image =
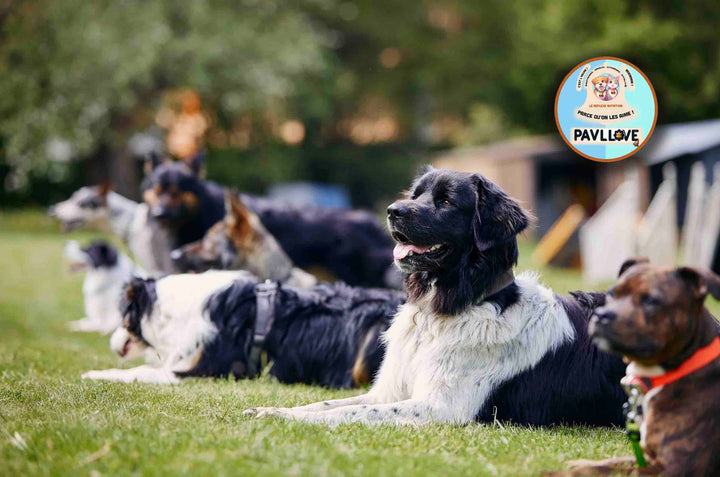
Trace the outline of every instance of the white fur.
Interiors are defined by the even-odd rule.
[[[551,291],[537,284],[537,275],[525,273],[516,279],[520,294],[519,301],[500,314],[494,305],[486,302],[455,316],[437,316],[427,310],[432,291],[421,303],[403,305],[384,337],[387,344],[386,355],[375,383],[367,394],[352,398],[293,408],[261,408],[247,411],[258,416],[276,415],[288,418],[334,425],[346,422],[360,422],[366,424],[390,423],[399,424],[437,422],[464,424],[473,420],[491,393],[505,381],[537,364],[547,352],[574,338],[575,331],[561,304],[556,301]]]
[[[117,264],[112,267],[93,268],[88,257],[81,249],[78,243],[70,240],[66,245],[64,255],[74,266],[82,265],[85,272],[83,286],[84,306],[86,316],[78,320],[69,322],[68,326],[72,331],[110,333],[120,325],[122,320],[119,308],[120,299],[124,283],[129,281],[134,274],[142,274],[127,256],[119,252]]]
[[[141,324],[142,336],[153,348],[146,348],[141,342],[130,342],[126,359],[131,359],[150,354],[157,356],[159,367],[145,365],[137,368],[91,371],[81,376],[87,379],[99,379],[115,381],[135,381],[165,383],[178,381],[174,373],[188,371],[194,366],[199,358],[205,344],[217,333],[217,329],[203,311],[204,304],[209,296],[232,283],[236,279],[249,275],[244,271],[211,271],[200,274],[187,274],[171,275],[156,281],[157,299],[150,316],[142,319]],[[131,337],[124,328],[120,328],[111,337],[110,344],[113,351],[120,352]],[[147,371],[150,369],[161,370],[155,372]],[[168,376],[172,376],[173,380],[168,380]]]
[[[134,257],[150,275],[157,276],[173,272],[173,266],[170,258],[171,246],[169,235],[157,222],[151,218],[148,204],[134,202],[112,191],[108,192],[106,196],[107,206],[94,209],[79,207],[80,201],[99,194],[94,188],[84,187],[76,191],[68,200],[58,203],[54,208],[54,216],[66,224],[76,224],[96,226],[102,229],[110,229],[112,233],[123,240],[127,245]]]

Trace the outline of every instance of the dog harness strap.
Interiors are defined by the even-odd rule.
[[[275,299],[278,286],[277,282],[266,280],[265,282],[256,284],[256,314],[250,351],[248,358],[248,376],[254,376],[260,374],[261,370],[261,354],[268,335],[273,325],[275,316]]]

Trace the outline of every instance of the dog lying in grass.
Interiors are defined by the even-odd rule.
[[[296,266],[306,270],[313,268],[324,270],[350,285],[380,287],[399,285],[397,270],[392,265],[392,240],[373,214],[366,211],[301,207],[275,200],[243,194],[238,199],[261,220],[263,225],[274,237]],[[200,156],[188,164],[177,162],[152,162],[143,184],[143,196],[153,215],[170,234],[174,248],[201,240],[210,229],[225,217],[225,188],[216,183],[202,179],[199,174],[202,164]]]
[[[135,275],[144,273],[133,264],[129,258],[104,241],[96,241],[83,248],[77,241],[67,241],[64,250],[64,255],[72,272],[85,272],[83,287],[84,304],[86,316],[81,319],[69,322],[68,327],[73,331],[109,333],[115,330],[121,323],[122,319],[119,308],[121,295],[124,285]]]
[[[495,184],[478,174],[429,169],[416,180],[405,199],[388,206],[388,224],[395,242],[394,261],[404,273],[408,296],[385,335],[386,354],[370,392],[359,396],[290,408],[252,408],[245,414],[260,417],[272,416],[333,425],[344,423],[382,424],[465,423],[498,420],[531,425],[572,424],[606,425],[621,424],[624,395],[619,383],[624,367],[621,358],[600,352],[590,341],[586,324],[599,296],[579,293],[575,298],[559,297],[541,285],[533,274],[512,275],[518,254],[516,236],[528,226],[529,216]]]
[[[645,259],[627,261],[620,279],[607,293],[606,303],[594,311],[589,330],[593,340],[601,349],[624,356],[629,362],[623,383],[638,389],[641,409],[631,409],[633,419],[639,420],[642,451],[648,467],[637,469],[634,457],[594,461],[575,461],[570,464],[575,469],[555,475],[629,475],[635,473],[671,476],[711,476],[720,475],[720,363],[720,340],[718,323],[703,305],[708,294],[720,300],[720,277],[711,272],[687,267],[668,269],[650,266]]]
[[[245,272],[210,271],[201,274],[173,275],[157,280],[135,278],[126,288],[122,310],[124,321],[111,337],[111,349],[127,359],[143,356],[150,347],[158,354],[162,367],[146,365],[129,369],[112,369],[85,373],[82,378],[129,382],[178,383],[183,377],[222,377],[230,375],[253,377],[259,373],[261,352],[273,363],[269,373],[283,383],[304,383],[336,388],[345,388],[370,382],[379,367],[385,350],[379,338],[405,297],[400,292],[335,285],[319,285],[305,289],[260,282]]]
[[[84,187],[78,190],[68,199],[52,206],[49,210],[49,214],[61,222],[65,232],[89,225],[104,229],[108,228],[127,245],[134,258],[138,261],[148,274],[159,275],[174,272],[170,256],[171,247],[168,234],[150,216],[149,207],[145,204],[135,202],[122,196],[111,190],[111,186],[107,183],[98,186]]]
[[[191,243],[173,251],[171,255],[175,268],[181,272],[202,272],[210,269],[223,270],[246,270],[262,280],[269,280],[281,282],[289,286],[302,287],[309,287],[317,284],[317,279],[312,275],[296,267],[274,237],[263,225],[258,217],[244,205],[234,192],[225,192],[225,218],[213,226],[200,241]]]

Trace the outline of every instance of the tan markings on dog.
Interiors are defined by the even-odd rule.
[[[369,346],[373,343],[373,341],[377,336],[376,330],[377,332],[378,325],[375,325],[366,331],[366,333],[362,340],[358,350],[357,357],[353,366],[352,372],[353,380],[356,386],[362,386],[370,383],[371,379],[368,369],[366,360]]]
[[[181,197],[181,200],[185,206],[188,210],[193,211],[197,210],[199,202],[197,195],[191,192],[184,192]]]
[[[159,199],[159,194],[158,190],[159,186],[157,186],[153,189],[148,189],[144,191],[143,195],[143,199],[147,204],[152,206],[159,204],[160,200]]]
[[[112,183],[109,181],[105,181],[98,186],[98,193],[102,199],[102,205],[105,206],[107,205],[107,197],[108,193],[112,191]]]
[[[328,268],[317,265],[313,265],[306,268],[306,271],[314,276],[321,281],[332,282],[337,280],[337,276],[331,272]]]
[[[227,217],[227,222],[228,228],[227,233],[227,237],[232,241],[238,252],[251,246],[253,242],[259,239],[252,225],[252,218],[251,213],[237,196],[232,193],[229,197],[230,213]]]

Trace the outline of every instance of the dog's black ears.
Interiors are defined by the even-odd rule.
[[[628,259],[622,264],[618,273],[618,277],[622,276],[628,269],[636,265],[641,264],[646,264],[650,262],[647,257],[635,257]]]
[[[198,177],[202,175],[205,163],[206,156],[204,151],[200,151],[190,159],[186,161],[186,163],[194,175]]]
[[[107,180],[99,184],[97,190],[99,195],[103,196],[103,197],[107,196],[107,194],[113,190],[113,185],[111,181]]]
[[[526,229],[530,221],[530,217],[521,207],[518,202],[507,195],[499,186],[479,175],[474,175],[473,179],[477,189],[477,199],[475,216],[472,225],[476,246],[481,252],[490,248],[494,245],[514,237]]]
[[[682,267],[675,270],[675,274],[691,287],[694,291],[697,298],[704,298],[708,293],[720,301],[720,277],[711,271],[698,269],[691,267]]]
[[[432,171],[436,169],[431,165],[427,164],[426,165],[422,165],[418,170],[415,178],[419,178]]]

